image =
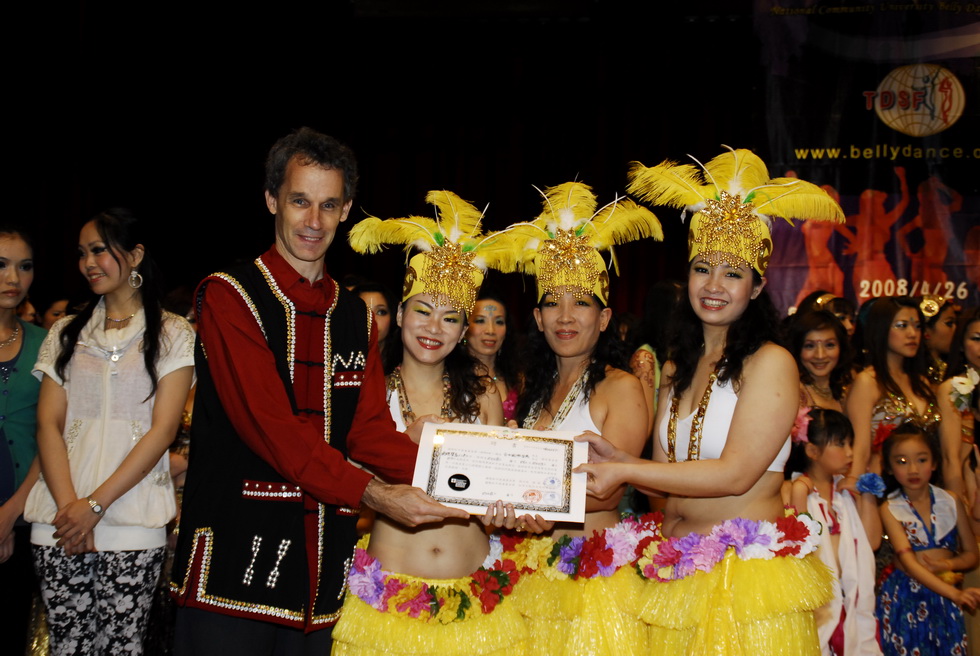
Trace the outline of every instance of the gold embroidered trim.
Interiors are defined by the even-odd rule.
[[[329,444],[331,440],[332,410],[332,389],[336,365],[332,356],[332,334],[330,328],[332,315],[338,303],[340,294],[339,286],[334,282],[334,293],[331,305],[327,310],[324,325],[324,348],[323,359],[325,370],[323,393],[324,415],[324,441]]]
[[[190,557],[182,585],[178,587],[174,582],[169,583],[171,592],[179,596],[185,595],[198,548],[202,538],[204,543],[204,552],[195,599],[200,603],[226,609],[288,619],[301,623],[305,621],[305,612],[252,603],[233,600],[214,595],[210,595],[205,592],[207,586],[211,561],[213,531],[209,526],[195,530]]]
[[[274,295],[281,304],[286,312],[287,318],[286,328],[287,330],[287,359],[290,377],[291,383],[294,378],[294,368],[296,333],[295,322],[295,307],[293,303],[280,289],[277,282],[263,261],[259,256],[254,262],[262,274]]]

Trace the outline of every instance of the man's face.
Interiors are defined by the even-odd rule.
[[[303,165],[296,156],[287,163],[285,178],[276,197],[266,192],[267,208],[276,216],[276,248],[293,268],[313,281],[321,277],[325,254],[333,239],[339,223],[346,220],[352,201],[344,199],[344,182],[342,172],[313,165]]]

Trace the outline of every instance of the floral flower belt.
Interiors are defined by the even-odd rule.
[[[574,580],[583,578],[606,577],[613,575],[622,567],[631,567],[636,564],[639,546],[647,539],[659,534],[658,517],[662,520],[662,516],[652,513],[642,516],[626,515],[614,526],[601,531],[594,531],[591,537],[574,537],[564,536],[557,541],[547,537],[531,536],[524,539],[523,534],[504,534],[501,538],[505,550],[513,552],[516,565],[524,572],[539,570],[550,579],[567,578]]]
[[[730,547],[739,559],[771,559],[775,557],[790,557],[803,558],[817,549],[821,526],[808,513],[780,518],[775,522],[737,518],[725,521],[715,526],[708,535],[694,533],[681,537],[664,538],[658,530],[654,536],[646,537],[638,549],[637,569],[643,578],[662,582],[678,580],[693,575],[696,571],[709,572],[723,560]]]
[[[499,541],[491,537],[490,564],[482,566],[468,577],[452,579],[432,579],[428,580],[383,570],[379,561],[366,552],[367,540],[363,538],[355,550],[353,563],[348,576],[348,585],[351,593],[380,612],[392,613],[424,621],[447,624],[481,614],[489,614],[512,590],[521,575],[512,553],[501,549]]]

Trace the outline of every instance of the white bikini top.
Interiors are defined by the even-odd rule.
[[[387,395],[390,414],[396,426],[396,430],[404,433],[407,427],[403,420],[398,394],[392,391],[388,391]],[[482,424],[479,415],[470,422],[463,422],[465,423]],[[452,419],[451,421],[458,422],[460,419]]]
[[[704,418],[700,450],[701,460],[719,459],[726,444],[731,422],[738,399],[729,381],[722,383],[716,380],[713,384],[711,396]],[[686,461],[690,441],[692,421],[697,411],[696,407],[688,417],[677,419],[675,445],[677,462]],[[766,471],[783,472],[791,449],[791,441],[789,435],[776,457]],[[667,426],[669,419],[669,412],[664,414],[658,429],[658,434],[663,450],[667,452]],[[666,403],[669,409],[673,396],[673,388],[671,388]]]
[[[585,395],[580,391],[568,413],[559,425],[551,425],[550,430],[570,430],[579,433],[586,431],[591,431],[601,435],[600,429],[595,424],[591,416],[588,401],[585,400]]]

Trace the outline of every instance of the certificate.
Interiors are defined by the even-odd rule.
[[[474,424],[448,423],[426,423],[423,429],[412,483],[440,503],[483,515],[488,505],[498,500],[512,504],[518,514],[539,514],[547,520],[583,523],[585,514],[585,474],[573,474],[572,469],[588,460],[588,443],[573,441],[575,433],[570,431],[539,431]]]

